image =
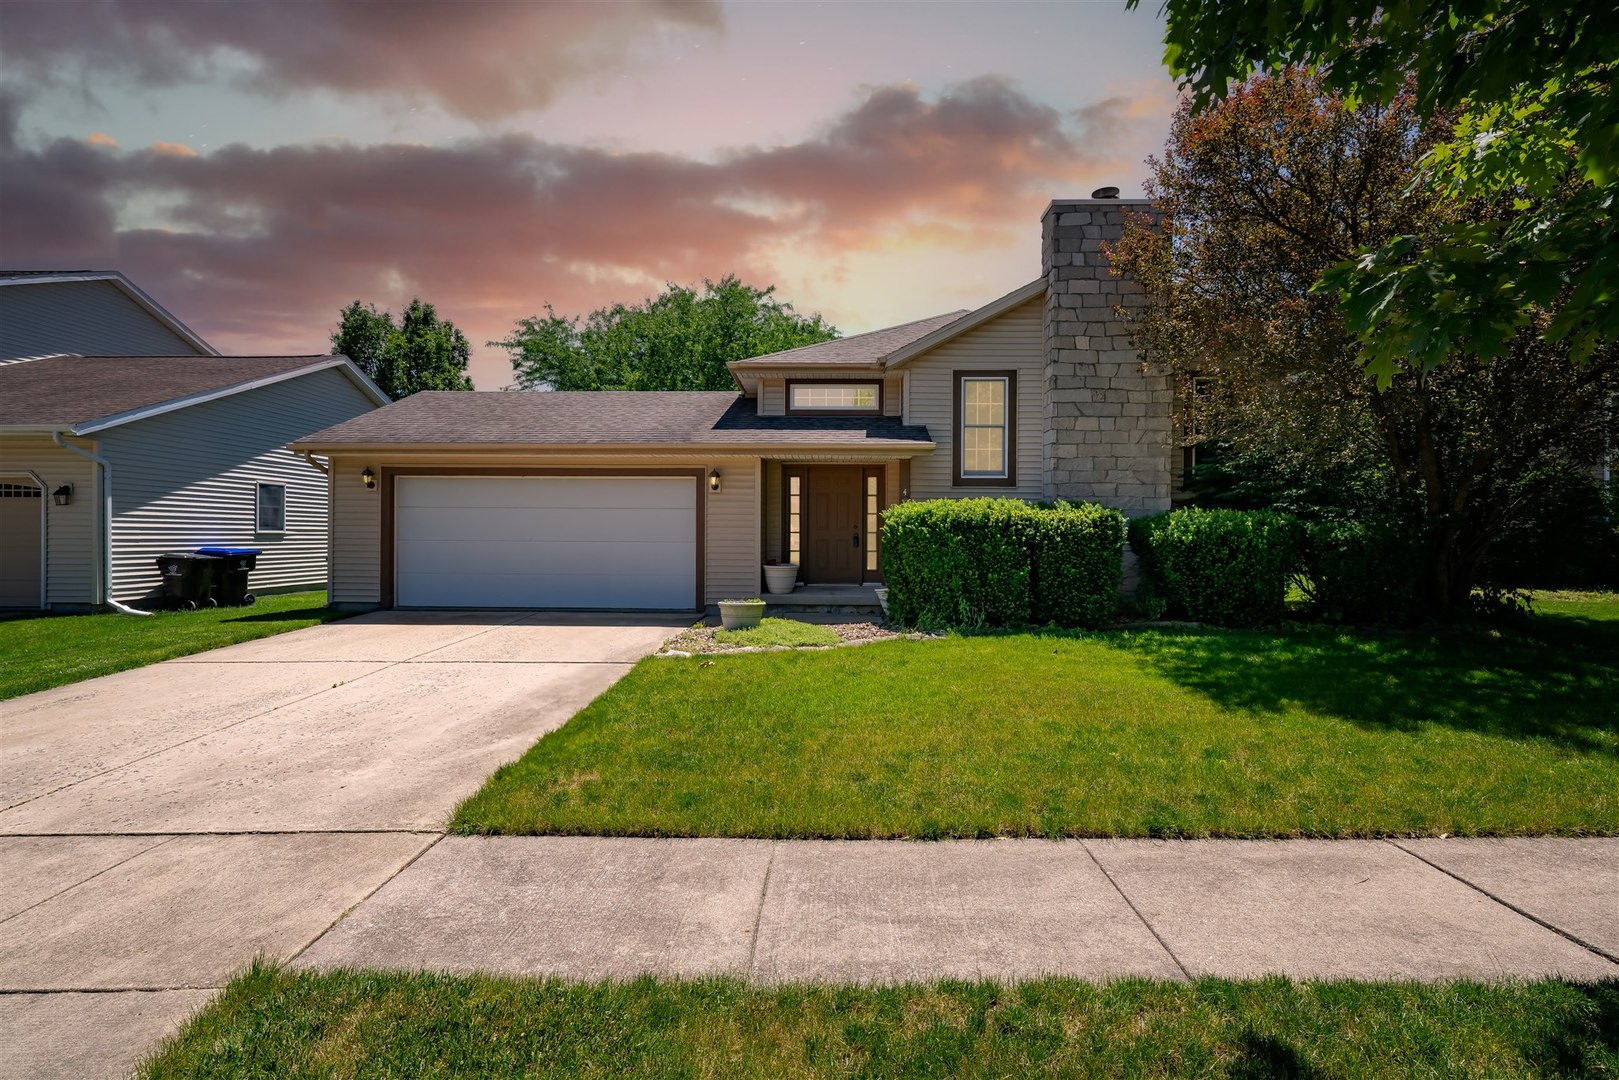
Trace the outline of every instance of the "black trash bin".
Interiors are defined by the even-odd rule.
[[[163,595],[168,606],[189,609],[214,605],[212,594],[215,566],[220,561],[210,556],[194,553],[170,553],[159,556],[155,563],[163,578]]]
[[[216,558],[213,582],[213,598],[218,604],[228,606],[242,606],[254,604],[256,598],[248,590],[249,573],[256,567],[256,558],[262,552],[258,549],[231,547],[205,547],[197,550],[197,556]]]

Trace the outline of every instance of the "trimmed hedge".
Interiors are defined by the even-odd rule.
[[[1305,559],[1311,597],[1316,615],[1324,621],[1365,624],[1407,624],[1420,615],[1418,575],[1422,564],[1422,546],[1412,527],[1390,516],[1350,521],[1321,521],[1308,525]]]
[[[1116,511],[1092,505],[1033,506],[1015,499],[926,500],[901,503],[885,512],[882,538],[883,564],[890,614],[900,624],[923,626],[1014,626],[1035,622],[1071,626],[1100,626],[1114,613],[1122,570],[1123,517]]]
[[[1190,508],[1129,522],[1129,541],[1152,585],[1173,610],[1198,621],[1227,626],[1260,626],[1281,620],[1288,584],[1301,562],[1303,529],[1295,519],[1275,512]]]

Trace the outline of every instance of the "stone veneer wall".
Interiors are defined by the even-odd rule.
[[[1044,323],[1045,399],[1043,460],[1048,488],[1045,497],[1095,502],[1121,509],[1130,518],[1169,510],[1172,476],[1171,387],[1168,375],[1144,365],[1130,345],[1116,308],[1142,307],[1147,299],[1139,282],[1113,275],[1100,246],[1121,236],[1125,211],[1142,212],[1151,208],[1145,201],[1081,199],[1053,201],[1042,219],[1042,271],[1047,283]]]

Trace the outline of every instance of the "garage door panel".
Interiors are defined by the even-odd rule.
[[[454,507],[462,513],[446,514],[444,508],[401,507],[396,518],[398,533],[420,540],[459,541],[467,539],[466,513],[476,514],[477,535],[484,540],[522,542],[596,542],[606,538],[663,542],[692,532],[692,507],[676,509],[634,507],[558,509]]]
[[[414,582],[412,606],[431,607],[554,607],[616,609],[689,610],[693,604],[691,592],[671,588],[668,576],[596,572],[591,574],[422,574]],[[557,597],[544,604],[514,603],[512,598],[528,596]]]
[[[526,607],[691,609],[696,601],[698,492],[694,477],[416,477],[404,476],[395,481],[395,601],[402,606],[443,607]]]
[[[615,508],[632,499],[634,506],[669,509],[689,509],[692,504],[693,480],[684,478],[590,477],[410,477],[399,480],[395,506],[469,508],[525,507],[539,509]]]
[[[397,563],[400,574],[429,573],[454,573],[485,568],[500,568],[501,572],[526,572],[535,567],[543,567],[545,573],[593,573],[608,568],[615,572],[630,570],[689,578],[696,562],[696,543],[680,544],[646,541],[608,540],[537,545],[486,540],[472,540],[459,542],[410,540],[397,544]]]

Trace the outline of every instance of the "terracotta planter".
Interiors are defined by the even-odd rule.
[[[791,593],[795,588],[798,572],[798,564],[767,564],[763,568],[767,594],[778,595]]]
[[[758,626],[765,613],[766,603],[762,600],[723,600],[718,603],[722,622],[722,628],[728,630],[744,629]]]

